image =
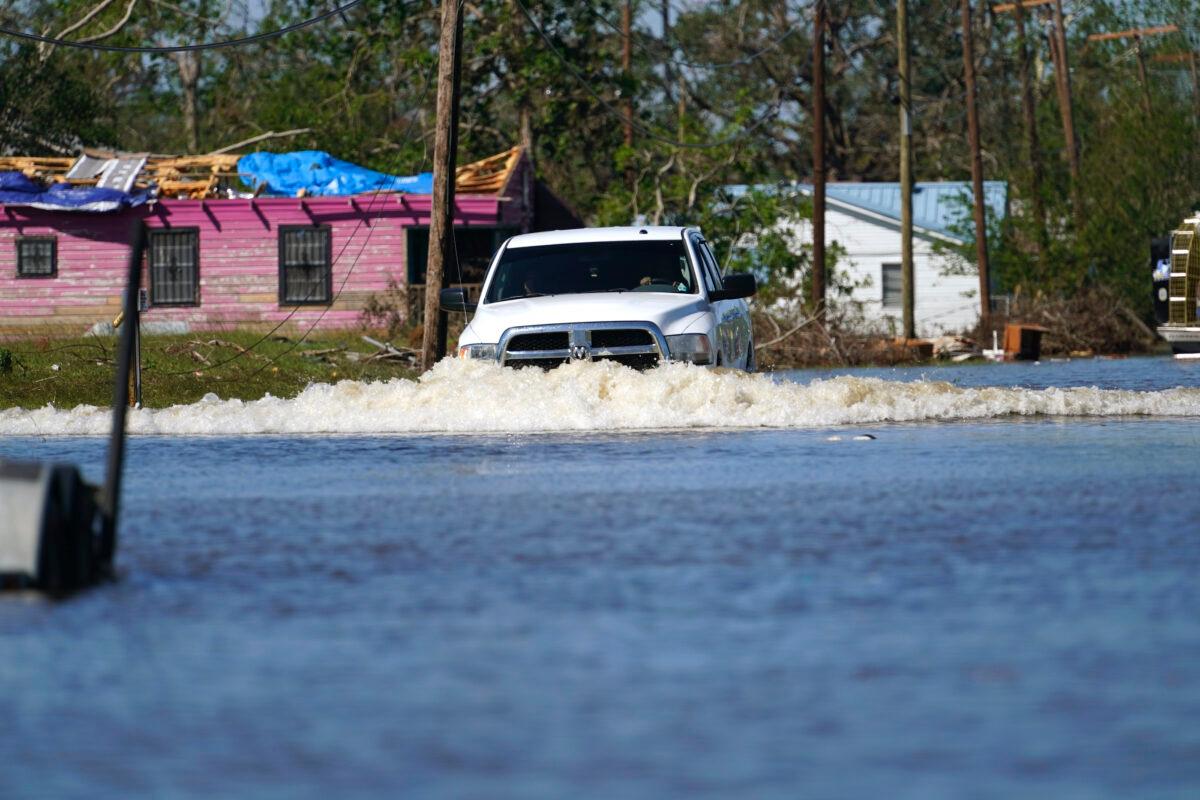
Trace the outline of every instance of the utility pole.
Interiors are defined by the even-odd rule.
[[[1138,65],[1140,83],[1143,91],[1143,109],[1147,116],[1152,115],[1152,103],[1144,53],[1141,44],[1143,36],[1178,32],[1178,28],[1175,24],[1166,25],[1144,28],[1130,29],[1116,32],[1092,34],[1088,36],[1088,41],[1102,41],[1126,38],[1134,38],[1134,50]]]
[[[1043,193],[1044,175],[1036,116],[1036,105],[1033,85],[1032,62],[1025,22],[1025,9],[1028,3],[1015,3],[1008,6],[994,6],[992,11],[1014,10],[1020,58],[1019,66],[1022,98],[1022,109],[1030,171],[1030,191],[1034,216],[1038,230],[1038,251],[1040,259],[1044,259],[1049,245],[1045,199]]]
[[[1065,142],[1065,148],[1071,181],[1071,191],[1073,211],[1077,231],[1081,231],[1083,226],[1083,210],[1080,189],[1081,175],[1079,149],[1073,121],[1073,104],[1070,77],[1069,59],[1065,34],[1065,24],[1061,0],[1054,0],[1053,6],[1054,24],[1053,38],[1057,55],[1056,84],[1058,89],[1060,110]]]
[[[979,277],[982,326],[986,329],[990,314],[990,275],[987,244],[982,160],[976,91],[971,9],[970,0],[961,0],[961,5],[964,70],[967,98],[968,138],[971,151],[971,161],[976,249]]]
[[[903,336],[907,339],[915,338],[914,274],[912,244],[913,233],[912,229],[911,118],[909,66],[909,47],[907,17],[907,0],[897,0],[897,29],[900,132],[901,258]]]
[[[671,5],[670,0],[662,0],[660,12],[661,13],[662,35],[661,40],[663,48],[663,83],[665,99],[670,101],[673,82],[671,64],[670,31],[670,19]]]
[[[825,124],[824,47],[827,7],[825,0],[817,0],[815,11],[815,24],[813,40],[813,95],[812,99],[813,119],[813,217],[812,221],[813,237],[813,266],[811,280],[811,304],[819,321],[824,322],[826,297],[825,220],[826,173],[825,168]]]
[[[427,370],[446,353],[447,317],[439,308],[439,294],[445,283],[445,265],[453,256],[453,218],[458,118],[458,102],[461,66],[460,48],[462,33],[462,17],[457,0],[442,0],[442,13],[439,56],[433,175],[434,180],[425,286],[424,321],[422,348],[422,369]]]
[[[533,125],[533,94],[528,81],[522,80],[516,96],[519,136],[519,142],[527,163],[527,169],[523,171],[522,188],[522,201],[523,211],[520,229],[523,234],[532,230],[536,214],[536,182],[537,178],[536,147]],[[523,23],[527,22],[521,11],[521,0],[510,0],[510,12],[513,23],[512,36],[524,38]]]
[[[627,83],[631,80],[632,54],[632,0],[625,0],[622,10],[622,34],[623,38],[622,61],[622,70]],[[624,143],[627,147],[631,147],[633,143],[633,105],[631,93],[624,98]]]

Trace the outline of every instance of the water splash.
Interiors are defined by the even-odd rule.
[[[549,371],[503,369],[493,365],[445,360],[417,381],[353,382],[311,385],[294,399],[222,400],[211,394],[195,404],[131,411],[128,430],[136,434],[229,435],[295,433],[531,432],[709,428],[803,428],[900,421],[987,419],[1011,416],[1200,416],[1200,389],[1181,388],[1153,392],[1088,388],[965,388],[942,382],[896,382],[877,378],[845,376],[803,384],[774,380],[769,376],[714,371],[682,364],[639,373],[611,363],[577,363]],[[0,411],[0,435],[103,435],[109,431],[109,410],[88,405],[62,410],[48,406],[36,410],[10,409]]]

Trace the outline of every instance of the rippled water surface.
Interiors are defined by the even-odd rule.
[[[1151,360],[794,374],[769,378],[624,376],[520,377],[534,407],[521,407],[519,384],[492,383],[490,396],[443,384],[439,396],[465,413],[507,414],[533,433],[305,435],[266,433],[288,416],[339,421],[336,402],[356,403],[353,426],[375,417],[390,431],[404,419],[379,387],[346,386],[272,408],[243,408],[248,436],[234,436],[236,408],[215,402],[174,411],[170,425],[209,426],[218,436],[134,436],[129,445],[119,582],[60,605],[13,595],[0,598],[0,797],[163,797],[1196,797],[1200,789],[1200,507],[1197,501],[1200,365]],[[0,412],[0,456],[76,461],[99,480],[105,442],[66,434],[91,412],[43,410],[35,421],[43,436],[20,433],[31,412]],[[674,413],[689,423],[673,430],[651,424]],[[169,428],[166,416],[144,420],[146,430]]]

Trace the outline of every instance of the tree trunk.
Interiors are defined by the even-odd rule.
[[[524,211],[522,228],[524,233],[532,230],[535,222],[535,194],[536,170],[535,143],[532,125],[532,112],[527,102],[523,103],[519,110],[520,144],[526,157],[527,167],[522,182],[522,190]]]
[[[193,51],[186,51],[172,54],[178,69],[182,91],[182,106],[187,152],[192,155],[199,151],[197,90],[200,72],[200,53]]]

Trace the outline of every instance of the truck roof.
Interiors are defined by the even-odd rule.
[[[680,240],[690,228],[674,226],[624,226],[620,227],[604,227],[549,231],[518,235],[509,240],[508,247],[515,248],[562,244],[649,240]]]

